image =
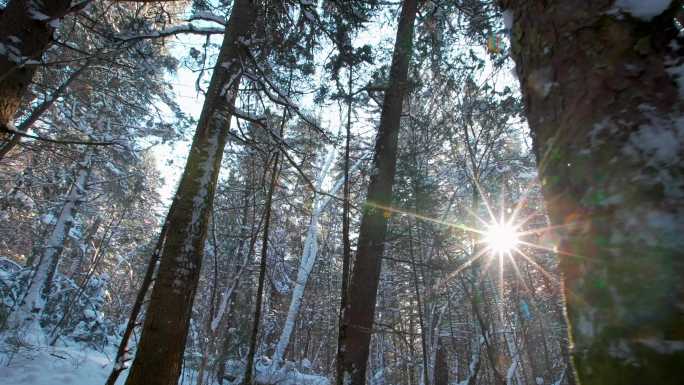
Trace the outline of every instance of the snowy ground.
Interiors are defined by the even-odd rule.
[[[57,347],[23,348],[15,352],[8,352],[8,347],[0,342],[0,385],[104,385],[111,371],[115,352],[113,347],[105,353],[86,348],[79,344]],[[273,374],[275,382],[281,385],[329,385],[329,381],[325,377],[301,373],[296,370],[284,368],[277,373]],[[266,377],[267,368],[257,367],[257,380],[261,382],[267,382]],[[186,385],[192,385],[196,378],[190,370],[182,382]],[[128,372],[123,372],[119,377],[116,385],[123,385]]]
[[[112,362],[113,352],[108,356],[100,352],[88,349],[84,349],[78,345],[70,347],[44,347],[32,349],[23,349],[14,353],[7,353],[3,347],[0,357],[0,382],[5,385],[52,385],[56,384],[71,385],[103,385],[112,369]],[[122,385],[126,377],[124,372],[117,383]]]

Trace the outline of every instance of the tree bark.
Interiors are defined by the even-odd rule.
[[[284,359],[285,353],[290,341],[300,310],[307,284],[318,255],[318,229],[320,217],[331,201],[330,196],[323,197],[317,192],[322,190],[323,186],[332,167],[335,156],[335,147],[331,147],[324,158],[323,165],[315,183],[316,190],[314,194],[312,205],[312,212],[306,236],[295,283],[292,289],[291,299],[285,322],[272,357],[271,367],[272,375],[278,370]],[[328,194],[335,195],[342,183],[337,183]]]
[[[448,385],[449,374],[449,370],[447,360],[447,353],[445,343],[445,339],[439,337],[438,342],[437,351],[435,363],[434,385]]]
[[[416,305],[420,330],[421,348],[423,364],[423,379],[422,383],[425,385],[430,385],[430,378],[429,371],[430,361],[428,358],[428,343],[427,328],[423,311],[424,309],[419,286],[419,281],[413,247],[413,235],[411,229],[412,225],[409,219],[408,228],[409,254],[410,258],[414,293],[415,293]]]
[[[546,205],[553,225],[560,226],[560,263],[573,348],[571,352],[580,384],[681,384],[681,364],[684,360],[684,260],[682,256],[684,225],[684,163],[682,159],[684,146],[682,80],[674,74],[682,69],[682,42],[676,40],[679,32],[674,20],[682,1],[669,1],[669,8],[654,10],[651,15],[638,14],[635,9],[618,9],[613,1],[575,1],[503,0],[501,5],[513,15],[512,48],[532,133]],[[648,8],[657,9],[656,1]]]
[[[353,66],[349,66],[348,90],[349,94],[348,96],[345,150],[344,173],[343,208],[342,235],[343,246],[342,265],[342,270],[340,295],[340,311],[338,315],[338,340],[341,341],[345,339],[346,333],[346,328],[344,322],[344,311],[348,302],[348,293],[349,279],[351,267],[351,243],[349,234],[350,226],[350,220],[349,216],[350,210],[350,192],[349,169],[350,146],[351,136],[351,118],[352,104]],[[341,365],[344,361],[344,352],[340,348],[339,342],[336,354],[336,371],[341,373],[342,369]]]
[[[158,239],[147,266],[146,271],[137,294],[128,319],[126,327],[119,344],[114,362],[116,362],[105,384],[106,385],[115,385],[120,373],[127,368],[126,364],[130,359],[129,354],[128,343],[135,328],[138,324],[137,321],[143,306],[145,298],[154,280],[154,276],[163,246],[167,231],[168,221],[165,220]],[[173,211],[173,205],[169,210]]]
[[[265,204],[264,226],[259,274],[255,308],[246,367],[244,376],[243,385],[257,385],[253,374],[255,357],[257,346],[258,334],[261,316],[264,287],[266,272],[269,233],[273,194],[276,187],[279,171],[279,158],[280,152],[276,152],[274,156],[274,161],[271,178]],[[282,129],[280,135],[282,138]]]
[[[402,7],[390,74],[389,86],[385,93],[378,136],[376,140],[373,164],[374,170],[371,176],[359,233],[356,258],[354,264],[348,296],[355,301],[346,304],[342,319],[345,330],[338,343],[338,356],[341,361],[338,365],[337,384],[364,385],[378,286],[388,218],[383,207],[388,207],[392,201],[392,188],[396,169],[397,145],[403,101],[408,87],[407,81],[409,64],[412,52],[414,24],[417,11],[417,0],[405,0]]]
[[[0,52],[0,139],[6,141],[9,137],[6,130],[12,122],[21,105],[38,66],[34,64],[27,64],[27,61],[39,61],[51,42],[55,28],[53,21],[64,15],[71,5],[71,0],[56,0],[39,2],[34,0],[11,0],[5,8],[0,17],[0,43],[3,48]]]
[[[93,154],[89,152],[84,155],[84,159],[79,164],[79,169],[74,182],[51,232],[41,252],[39,260],[34,273],[26,289],[26,293],[19,306],[11,315],[9,323],[13,327],[20,327],[25,328],[29,339],[35,338],[34,343],[40,343],[40,319],[45,308],[52,285],[53,279],[57,269],[61,255],[67,242],[69,233],[73,227],[78,208],[87,196],[87,185],[92,170]]]
[[[174,209],[169,213],[167,234],[161,256],[159,270],[153,290],[136,356],[127,379],[126,385],[175,385],[181,372],[181,366],[195,293],[197,287],[207,231],[209,215],[213,204],[214,194],[224,149],[230,127],[230,111],[234,105],[238,87],[242,73],[241,63],[245,48],[239,40],[249,39],[256,17],[255,6],[251,0],[237,0],[234,5],[210,84],[185,168],[174,202]]]
[[[44,113],[50,109],[58,98],[62,96],[69,86],[90,66],[90,62],[86,62],[83,66],[72,72],[66,80],[58,86],[58,88],[54,91],[32,110],[28,116],[15,129],[20,132],[26,132],[41,118]],[[15,134],[6,137],[5,143],[0,144],[0,161],[14,148],[21,142],[21,136]]]

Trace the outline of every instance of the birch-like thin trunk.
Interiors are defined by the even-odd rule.
[[[260,260],[258,284],[257,288],[256,299],[249,349],[247,356],[247,362],[244,375],[243,385],[256,385],[254,373],[254,367],[260,321],[262,312],[262,306],[266,269],[269,238],[269,233],[272,209],[272,197],[277,184],[278,176],[280,168],[279,161],[280,152],[276,152],[269,186],[265,204],[264,227]],[[280,137],[282,137],[282,128],[281,133]]]
[[[271,371],[277,371],[282,361],[298,316],[308,279],[317,257],[318,245],[318,222],[323,211],[330,201],[329,197],[323,199],[319,193],[330,171],[335,155],[335,148],[331,147],[323,163],[322,167],[315,184],[316,192],[314,192],[313,210],[305,239],[303,250],[294,287],[292,291],[291,299],[285,323],[273,355]],[[331,191],[330,194],[335,194],[337,191]],[[336,187],[339,187],[339,182]]]
[[[181,368],[196,289],[198,284],[208,224],[223,153],[230,127],[231,110],[234,106],[242,73],[241,63],[246,49],[240,41],[249,41],[256,18],[256,6],[252,0],[237,0],[234,4],[221,47],[184,171],[168,219],[167,233],[160,259],[160,264],[137,351],[126,385],[175,385],[181,373]]]

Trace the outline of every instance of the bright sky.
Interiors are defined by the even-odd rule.
[[[186,140],[170,144],[158,145],[152,151],[155,157],[157,167],[164,180],[160,193],[163,202],[170,203],[174,194],[188,154],[190,142],[195,127],[190,127],[186,135]],[[176,74],[170,78],[176,100],[183,112],[198,120],[201,111],[205,95],[197,92],[195,85],[198,74],[181,64]],[[391,47],[395,34],[396,23],[388,21],[394,18],[385,14],[377,17],[353,42],[355,48],[368,44],[375,48],[382,46]],[[311,109],[319,113],[324,126],[329,132],[336,133],[340,125],[340,116],[345,112],[339,110],[337,102],[319,109],[313,105],[312,95],[308,95],[300,101],[300,105],[305,108]],[[178,35],[168,41],[172,54],[181,61],[187,56],[191,46],[201,51],[206,39],[202,36],[194,35]],[[371,120],[379,117],[365,115],[355,123],[354,131],[357,135],[362,134],[368,136],[375,134]],[[510,71],[501,71],[497,76],[496,88],[502,88],[508,85],[515,84],[516,80]],[[331,49],[325,47],[318,52],[317,63],[323,62]],[[487,66],[482,73],[482,79],[492,72],[491,62],[487,61]],[[220,44],[222,36],[216,35],[211,38],[213,43]],[[210,22],[195,22],[201,26],[216,26]],[[209,79],[210,70],[205,76],[204,81]],[[484,50],[484,47],[472,47],[478,50]],[[206,82],[201,86],[206,89]],[[320,75],[321,69],[316,68]]]
[[[185,164],[187,157],[194,127],[191,127],[186,136],[186,140],[173,143],[157,145],[152,151],[156,161],[156,165],[164,180],[160,193],[162,201],[168,204],[172,199]],[[184,113],[198,120],[199,118],[204,100],[204,95],[196,91],[197,74],[181,64],[175,76],[169,77],[176,96],[176,101]],[[177,35],[169,41],[171,52],[176,58],[181,59],[187,56],[191,47],[201,50],[205,40],[203,36],[193,35]],[[382,28],[363,31],[354,42],[354,47],[360,47],[366,44],[377,46],[385,39],[393,37],[394,33],[394,25],[383,24]],[[321,109],[322,124],[332,132],[337,132],[340,113],[336,104]],[[313,108],[312,95],[301,100],[301,106]],[[212,37],[212,42],[219,44],[222,37],[218,35]],[[323,54],[327,55],[328,51],[324,50]],[[202,22],[195,23],[202,26]],[[369,128],[364,123],[365,129]],[[204,75],[207,80],[208,75]]]

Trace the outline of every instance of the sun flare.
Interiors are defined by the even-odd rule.
[[[519,235],[516,228],[506,223],[494,223],[487,227],[484,237],[484,243],[490,250],[498,254],[510,253],[518,244],[520,242]]]

